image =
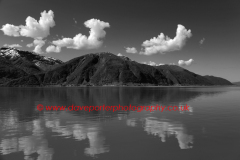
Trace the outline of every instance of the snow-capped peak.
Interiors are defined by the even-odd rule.
[[[16,49],[12,48],[8,48],[4,49],[1,49],[0,54],[1,56],[6,57],[10,57],[10,59],[18,57],[20,57],[20,56]]]

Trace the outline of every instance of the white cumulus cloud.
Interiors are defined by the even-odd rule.
[[[51,10],[47,12],[45,11],[42,12],[39,21],[38,21],[30,16],[26,18],[26,25],[15,26],[11,24],[7,24],[2,26],[1,30],[3,31],[5,35],[18,37],[19,36],[30,37],[36,39],[41,39],[47,37],[50,33],[50,28],[55,26],[54,18],[54,14]]]
[[[124,56],[120,53],[118,53],[117,56]]]
[[[32,43],[26,45],[28,48],[29,46],[29,48],[34,46],[34,44]]]
[[[18,44],[14,44],[8,45],[10,44],[4,44],[4,47],[19,48],[23,46],[20,45]]]
[[[137,49],[134,47],[127,47],[125,48],[127,53],[133,53],[133,54],[137,53]]]
[[[178,65],[181,66],[187,66],[191,65],[194,60],[192,59],[187,60],[189,61],[180,60],[178,61]]]
[[[149,61],[148,65],[155,66],[157,65],[155,62]]]
[[[20,32],[20,28],[17,26],[12,25],[10,24],[5,24],[7,25],[3,25],[1,29],[4,33],[6,35],[10,36],[19,37],[20,35],[19,30]]]
[[[45,41],[41,40],[34,40],[34,42],[33,42],[35,46],[35,47],[33,51],[39,54],[44,54],[44,53],[41,48],[45,45]]]
[[[141,63],[146,64],[152,66],[157,66],[164,65],[166,64],[160,63],[158,64],[154,62],[150,61],[148,62],[143,62]]]
[[[75,36],[76,37],[70,38],[65,38],[54,41],[51,43],[57,47],[61,48],[63,47],[75,49],[94,49],[98,48],[102,45],[103,41],[101,39],[105,37],[106,33],[104,30],[104,28],[110,27],[110,24],[106,22],[101,21],[97,19],[90,19],[84,23],[87,28],[90,28],[90,34],[88,37],[80,33]],[[49,48],[48,51],[51,51]],[[50,48],[53,49],[53,47]]]
[[[35,46],[34,50],[33,51],[39,54],[43,54],[44,53],[41,48],[45,45],[45,40],[36,39],[32,42],[34,43],[27,44],[27,47],[34,47]]]
[[[43,45],[45,45],[45,40],[42,39],[46,38],[50,33],[50,28],[55,27],[54,14],[52,10],[47,11],[49,12],[43,11],[39,20],[39,21],[29,16],[28,16],[25,21],[27,23],[24,25],[15,26],[11,24],[7,24],[3,25],[1,29],[4,33],[4,34],[9,36],[20,37],[20,36],[25,37],[29,37],[34,39],[33,43],[27,44],[27,47],[31,47],[35,46],[34,50],[33,51],[39,54],[43,54],[44,53],[41,48],[42,48]]]
[[[57,46],[51,45],[47,47],[46,50],[47,53],[54,52],[58,53],[61,52],[61,48]]]
[[[140,53],[140,54],[149,55],[160,53],[171,52],[171,51],[180,50],[185,44],[188,37],[189,39],[192,35],[191,30],[187,30],[184,26],[179,24],[177,28],[176,35],[173,39],[170,38],[162,33],[157,37],[155,37],[149,40],[144,41],[142,45],[143,46],[143,50]]]

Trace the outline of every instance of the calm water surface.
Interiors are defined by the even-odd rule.
[[[85,88],[0,88],[0,160],[86,160],[90,159],[109,160],[155,160],[159,159],[168,160],[240,160],[240,87],[202,88],[129,87],[87,87]],[[155,111],[151,112],[144,110],[142,112],[132,111],[95,111],[91,112],[85,111],[37,111],[37,104],[69,106],[73,105],[88,106],[92,105],[97,106],[104,105],[133,105],[137,106],[156,105],[174,106],[189,105],[189,111]]]

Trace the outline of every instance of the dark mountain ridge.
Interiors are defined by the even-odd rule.
[[[210,76],[201,76],[175,65],[170,65],[152,66],[135,62],[124,56],[117,56],[111,53],[91,53],[73,59],[64,63],[59,60],[34,54],[31,52],[26,52],[10,48],[2,48],[0,58],[0,73],[4,73],[0,77],[0,82],[1,86],[47,86],[51,85],[66,86],[93,86],[116,85],[134,85],[173,86],[173,85],[180,86],[194,86],[229,85],[232,83],[222,78]],[[15,52],[10,56],[9,57],[10,52]]]
[[[240,86],[240,82],[233,82],[234,85],[236,85]]]

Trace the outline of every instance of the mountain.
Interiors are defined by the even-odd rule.
[[[240,87],[240,82],[233,82],[234,85],[239,85]]]
[[[208,76],[209,75],[205,76],[204,77],[210,81],[215,85],[227,85],[225,84],[229,85],[232,85],[232,83],[227,80],[220,77]]]
[[[25,70],[28,72],[34,71],[35,74],[38,71],[43,71],[51,69],[53,65],[60,64],[64,63],[60,60],[55,59],[51,57],[42,56],[33,52],[25,51],[20,50],[18,49],[7,47],[2,47],[0,50],[0,57],[1,57],[12,63],[12,64],[21,68]],[[31,69],[28,68],[30,67]]]
[[[14,48],[7,47],[3,47],[1,48],[0,49],[0,84],[6,82],[8,82],[14,79],[21,78],[30,75],[39,74],[52,69],[58,65],[63,63],[62,61],[49,57],[41,56],[32,52],[19,50]]]
[[[139,85],[170,86],[174,85],[181,86],[197,85],[199,86],[222,85],[232,85],[229,81],[221,78],[210,76],[201,76],[175,65],[170,65],[152,66],[136,62],[124,56],[117,56],[111,53],[93,53],[84,55],[73,59],[64,63],[58,60],[51,58],[37,55],[31,52],[26,52],[14,49],[6,48],[2,49],[5,55],[0,57],[4,63],[1,63],[3,67],[0,66],[0,74],[3,69],[4,76],[0,77],[0,83],[4,86],[47,86],[51,85],[68,86],[75,86],[88,85],[92,86],[115,85]],[[8,57],[9,51],[13,52],[12,50],[16,51],[18,54],[12,54],[12,56]],[[20,65],[14,61],[20,62]],[[23,57],[18,60],[18,57]],[[19,54],[21,56],[15,56]],[[12,74],[16,72],[18,74]]]
[[[184,86],[191,85],[216,85],[210,81],[202,76],[198,75],[183,68],[175,65],[161,65],[159,66],[155,66],[155,68],[156,68],[164,73],[165,76],[173,81],[175,85],[180,85]]]
[[[166,78],[162,72],[153,67],[135,62],[126,57],[120,57],[110,53],[98,53],[96,54],[90,54],[86,55],[76,58],[53,70],[46,73],[44,79],[44,83],[51,84],[55,83],[58,84],[65,83],[63,84],[69,85],[73,84],[74,85],[84,84],[97,85],[122,84],[140,84],[163,85],[171,85],[174,83],[170,79]]]
[[[174,65],[162,65],[158,66],[155,66],[155,68],[157,68],[162,71],[163,71],[166,77],[171,79],[174,83],[174,84],[183,85],[232,85],[232,83],[225,79],[219,77],[209,76],[202,76],[189,71],[181,67]]]

